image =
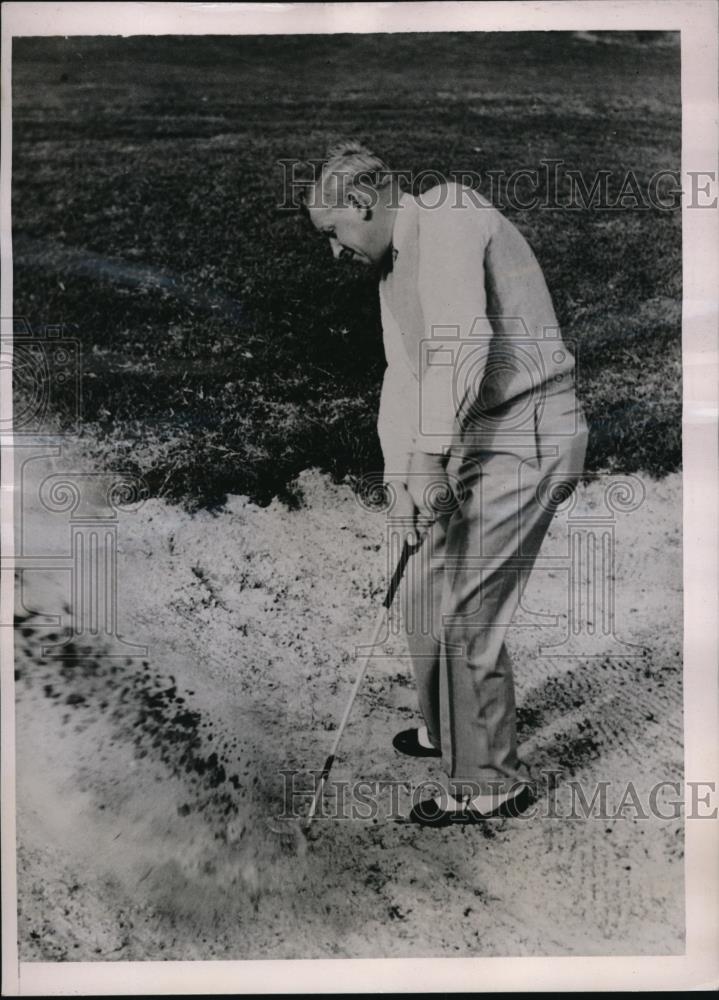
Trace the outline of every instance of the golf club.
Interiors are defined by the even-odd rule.
[[[340,741],[365,674],[375,646],[379,640],[386,618],[395,596],[410,557],[420,544],[413,546],[406,538],[397,565],[392,576],[384,599],[377,615],[373,637],[365,653],[331,749],[320,775],[306,820],[306,828],[312,822],[326,782],[333,764]]]
[[[361,664],[331,748],[321,771],[304,825],[304,833],[308,830],[314,817],[333,764],[345,728],[349,719],[355,699],[359,691],[375,647],[379,641],[386,619],[395,597],[409,559],[421,546],[424,535],[415,544],[405,539],[397,564],[391,578],[383,601],[378,611],[372,638],[363,655]]]

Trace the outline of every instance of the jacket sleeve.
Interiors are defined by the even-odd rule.
[[[417,415],[419,392],[419,384],[406,356],[400,329],[386,305],[380,292],[380,301],[384,343],[387,362],[381,392],[378,419],[378,432],[384,460],[384,482],[394,479],[405,481],[411,455],[414,449],[417,430]]]
[[[493,329],[486,314],[487,309],[484,260],[494,221],[495,209],[470,203],[462,197],[461,189],[451,188],[438,205],[421,209],[419,215],[419,262],[418,289],[425,325],[425,337],[422,350],[419,420],[415,449],[428,453],[443,453],[457,441],[459,430],[458,417],[469,393],[476,394],[484,373]]]

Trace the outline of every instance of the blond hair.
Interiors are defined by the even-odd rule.
[[[382,187],[389,182],[390,169],[384,160],[371,150],[359,142],[352,140],[348,140],[335,144],[328,149],[320,178],[323,184],[332,176],[341,174],[346,177],[349,184],[354,185],[359,181],[365,180],[372,182],[374,187]]]
[[[336,206],[346,203],[346,195],[352,191],[362,191],[366,194],[373,194],[387,186],[392,181],[392,171],[383,159],[363,144],[354,140],[346,140],[333,144],[328,150],[319,177],[308,194],[314,200],[319,193],[322,205]]]

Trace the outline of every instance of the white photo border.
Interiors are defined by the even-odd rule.
[[[672,30],[681,32],[683,242],[683,429],[685,780],[709,781],[719,773],[719,714],[717,694],[719,564],[719,458],[717,446],[719,366],[717,359],[719,247],[717,103],[718,0],[557,0],[551,2],[484,2],[252,4],[6,2],[2,14],[2,143],[0,209],[2,268],[1,317],[12,317],[11,191],[11,47],[13,35],[321,34],[341,32],[546,31]],[[686,953],[680,956],[453,958],[424,959],[51,963],[18,963],[16,903],[13,628],[0,629],[2,716],[2,938],[4,995],[216,994],[388,991],[440,992],[711,989],[719,984],[719,842],[717,820],[686,821]],[[2,436],[1,540],[5,563],[0,590],[3,626],[13,619],[13,469],[10,436]],[[688,207],[692,171],[706,174],[706,211]],[[0,369],[0,415],[6,427],[12,411],[11,372]]]

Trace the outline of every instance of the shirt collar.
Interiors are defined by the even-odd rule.
[[[400,254],[403,243],[406,237],[412,209],[416,208],[416,202],[412,195],[407,192],[400,197],[396,216],[394,222],[391,242],[383,266],[383,277],[391,273],[394,264]]]

